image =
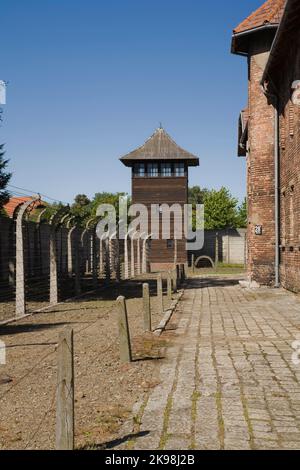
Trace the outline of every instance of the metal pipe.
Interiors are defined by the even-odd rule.
[[[280,203],[279,194],[280,174],[279,176],[280,167],[279,156],[280,158],[279,149],[279,124],[278,101],[279,103],[278,97],[276,97],[275,116],[274,136],[275,140],[274,145],[275,145],[274,154],[275,180],[275,286],[276,288],[280,287]]]

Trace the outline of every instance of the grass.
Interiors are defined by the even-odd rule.
[[[217,267],[215,268],[209,268],[211,267],[203,268],[199,268],[195,269],[194,275],[220,275],[225,274],[223,275],[234,274],[244,274],[246,271],[244,265],[237,264],[233,264],[219,263]]]

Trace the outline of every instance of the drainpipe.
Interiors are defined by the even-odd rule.
[[[279,117],[278,108],[279,100],[276,96],[275,119],[275,124],[274,128],[275,132],[275,147],[274,154],[275,176],[275,288],[280,288],[280,203],[279,192],[280,174],[279,176],[280,168],[280,164],[279,157],[280,159],[279,148]]]
[[[274,164],[275,180],[274,184],[275,196],[275,288],[280,288],[280,202],[279,195],[280,173],[280,168],[279,137],[279,115],[278,111],[279,103],[279,99],[278,95],[269,93],[266,89],[264,84],[262,85],[262,89],[264,93],[267,98],[271,98],[274,102]]]

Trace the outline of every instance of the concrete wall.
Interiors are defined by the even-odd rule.
[[[216,239],[218,239],[218,257],[219,261],[228,264],[245,264],[246,246],[246,237],[247,229],[231,229],[220,231],[212,230],[205,230],[204,246],[202,250],[189,252],[189,263],[191,263],[192,254],[195,256],[195,262],[200,257],[205,256],[210,257],[215,263],[216,257]]]

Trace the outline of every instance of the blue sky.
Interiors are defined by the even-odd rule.
[[[102,191],[130,191],[130,172],[117,159],[143,143],[161,122],[178,144],[201,157],[201,167],[190,172],[190,185],[197,184],[204,187],[228,186],[234,195],[241,199],[245,194],[245,160],[237,158],[237,118],[247,99],[247,72],[245,59],[230,54],[231,29],[261,4],[262,0],[215,0],[211,2],[195,0],[8,0],[1,0],[1,63],[0,78],[9,81],[3,124],[0,130],[0,140],[5,143],[13,175],[12,184],[51,196],[56,199],[68,202],[79,192],[89,196]]]

